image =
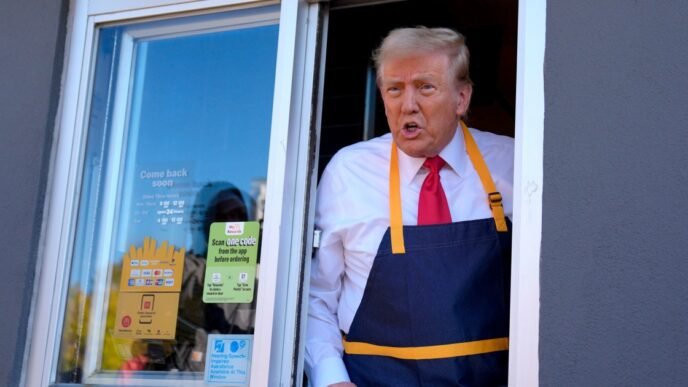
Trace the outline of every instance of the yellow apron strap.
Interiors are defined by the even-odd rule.
[[[481,154],[479,149],[465,123],[461,121],[467,153],[481,180],[484,190],[487,194],[488,204],[492,212],[496,227],[498,232],[505,232],[509,230],[506,224],[501,194],[497,191],[488,168]],[[405,253],[401,204],[400,183],[398,161],[398,153],[396,145],[392,140],[391,148],[389,182],[390,229],[392,250],[392,254],[401,254]]]
[[[415,347],[397,347],[383,346],[360,342],[349,342],[343,339],[343,343],[344,351],[350,355],[365,355],[384,356],[401,359],[412,360],[424,360],[449,358],[474,355],[509,350],[508,336],[502,338],[498,338],[458,343],[439,345]]]
[[[461,121],[462,128],[467,152],[471,161],[479,176],[485,191],[488,197],[488,203],[491,209],[495,223],[497,231],[502,232],[507,232],[508,230],[505,218],[501,194],[497,191],[488,168],[479,150],[479,149],[465,123]]]
[[[389,193],[390,198],[389,202],[390,210],[390,228],[392,251],[393,254],[405,254],[405,248],[403,236],[403,228],[401,204],[400,189],[400,183],[398,163],[398,152],[395,144],[392,140],[390,164]]]

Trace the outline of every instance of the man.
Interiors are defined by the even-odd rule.
[[[344,148],[335,155],[323,174],[318,191],[316,226],[322,230],[320,247],[313,262],[306,353],[306,368],[313,386],[480,386],[503,385],[507,382],[510,243],[510,224],[504,216],[511,212],[513,168],[513,139],[466,128],[461,119],[468,110],[473,87],[468,74],[468,52],[462,36],[449,29],[420,27],[394,30],[386,37],[374,56],[390,134]]]

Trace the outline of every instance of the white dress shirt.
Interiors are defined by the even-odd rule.
[[[342,358],[342,339],[340,331],[347,333],[361,301],[368,277],[381,240],[389,224],[389,170],[391,133],[343,148],[331,160],[323,174],[318,188],[315,224],[322,231],[320,246],[312,263],[305,360],[311,384],[318,387],[349,380]],[[451,141],[439,154],[448,163],[440,172],[441,180],[454,222],[488,218],[492,216],[482,184],[466,152],[463,134],[459,127]],[[498,191],[502,194],[505,212],[509,217],[512,212],[512,199],[514,144],[512,138],[470,129],[489,169]],[[399,161],[403,225],[417,225],[418,196],[423,182],[428,172],[422,165],[425,159],[411,157],[399,150]]]

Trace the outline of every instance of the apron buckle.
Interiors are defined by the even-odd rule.
[[[500,192],[492,192],[488,194],[488,196],[489,204],[491,209],[495,207],[502,207],[502,196]]]

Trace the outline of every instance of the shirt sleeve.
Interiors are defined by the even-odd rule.
[[[311,385],[317,387],[325,386],[350,380],[342,359],[342,339],[339,327],[337,312],[345,266],[344,259],[343,237],[345,232],[342,220],[343,208],[341,201],[344,187],[336,170],[336,160],[333,159],[325,170],[318,188],[316,211],[316,228],[321,229],[321,242],[311,266],[309,304],[306,339],[305,366]]]

